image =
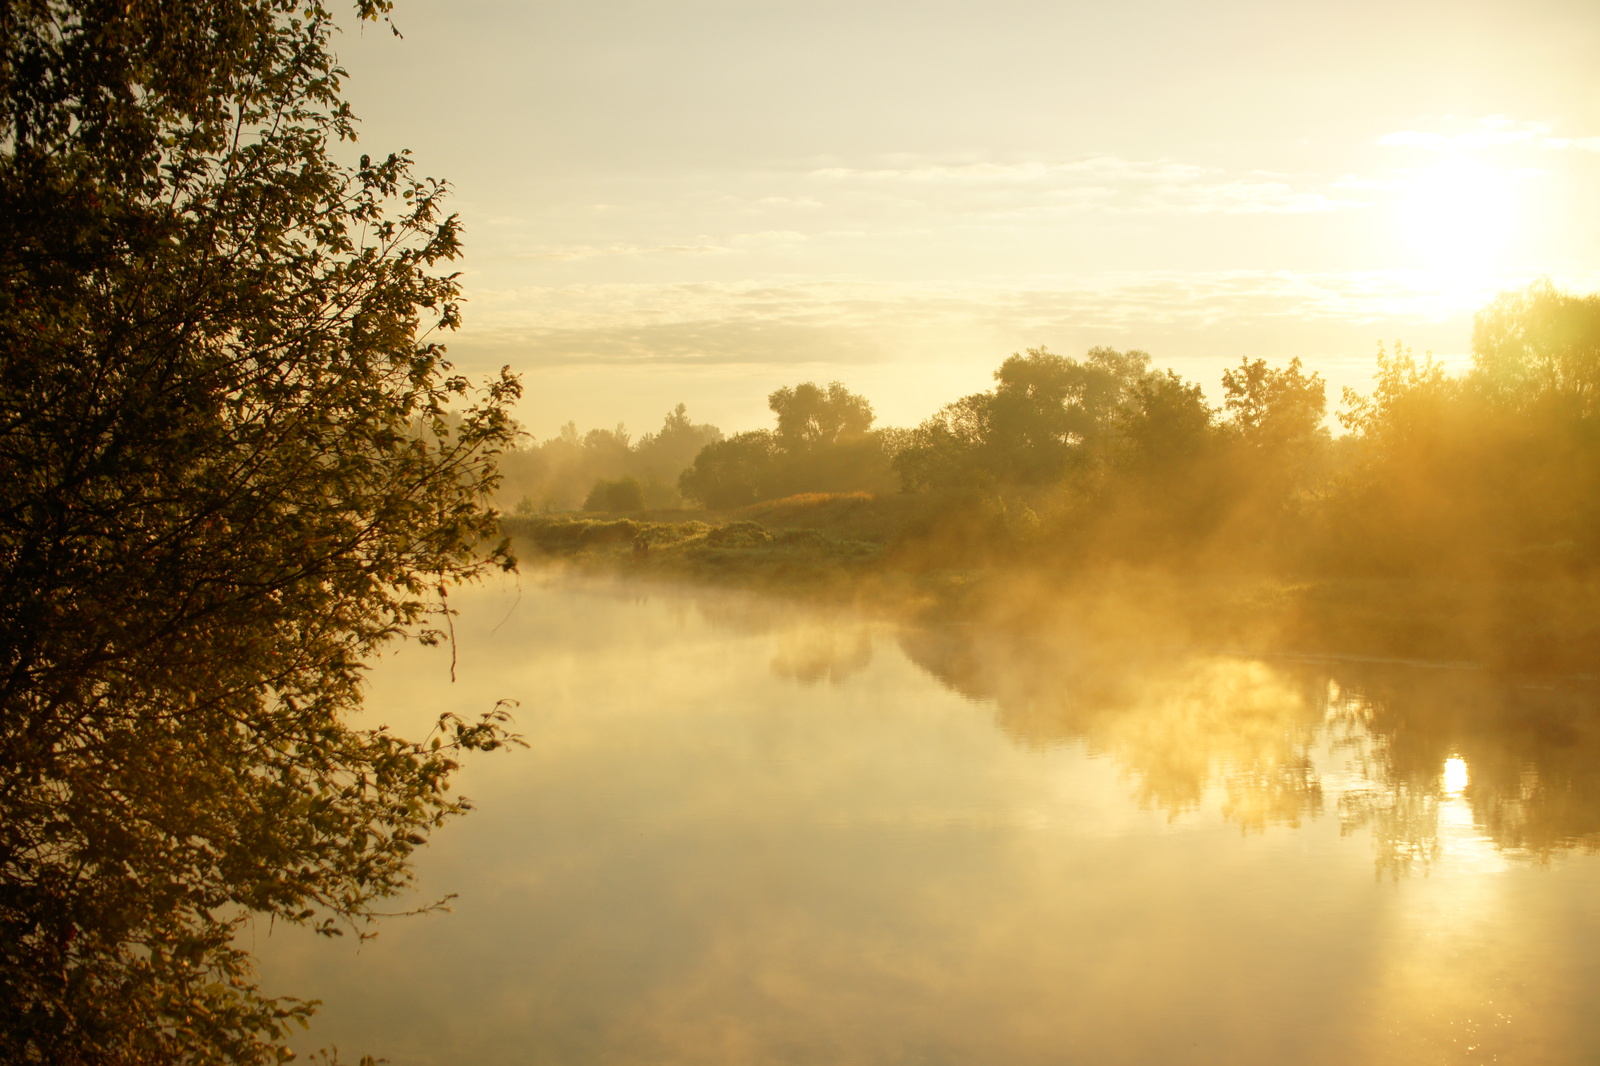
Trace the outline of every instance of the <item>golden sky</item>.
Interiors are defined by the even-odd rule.
[[[1600,290],[1600,11],[1592,0],[1270,0],[950,3],[939,0],[400,0],[394,17],[403,40],[371,25],[339,41],[366,152],[412,148],[421,172],[450,179],[466,229],[466,324],[450,348],[469,371],[508,363],[525,374],[524,422],[541,438],[565,421],[650,431],[675,402],[730,432],[768,423],[764,394],[783,383],[839,379],[874,402],[882,424],[914,424],[951,398],[989,386],[989,372],[1011,351],[1041,344],[1068,355],[1097,344],[1141,348],[1215,392],[1221,369],[1243,357],[1302,358],[1334,384],[1363,386],[1380,339],[1465,359],[1472,310],[1498,291],[1546,274],[1570,289]]]

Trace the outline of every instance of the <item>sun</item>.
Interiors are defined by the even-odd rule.
[[[1503,262],[1522,222],[1522,204],[1515,174],[1469,158],[1453,158],[1412,174],[1405,182],[1396,205],[1400,229],[1412,251],[1433,270],[1454,275],[1493,273]]]

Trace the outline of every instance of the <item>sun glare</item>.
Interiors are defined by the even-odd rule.
[[[1465,760],[1459,757],[1451,757],[1446,760],[1442,776],[1442,789],[1448,795],[1458,795],[1465,790],[1469,782],[1468,768]]]
[[[1483,274],[1499,267],[1522,221],[1515,175],[1472,159],[1454,158],[1413,174],[1407,183],[1397,205],[1400,228],[1412,250],[1436,271],[1454,275]]]

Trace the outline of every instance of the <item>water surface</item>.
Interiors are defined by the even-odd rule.
[[[475,757],[460,779],[478,809],[442,830],[421,857],[419,902],[454,892],[451,912],[391,920],[365,945],[256,928],[268,989],[322,998],[325,1007],[305,1047],[330,1043],[404,1064],[769,1064],[1568,1063],[1600,1059],[1599,700],[1585,683],[1386,665],[1253,660],[1160,648],[1100,648],[1067,631],[997,634],[970,625],[908,628],[722,593],[523,580],[463,598],[456,683],[446,649],[407,648],[375,669],[371,703],[378,718],[417,733],[443,709],[472,714],[512,697],[528,749]]]

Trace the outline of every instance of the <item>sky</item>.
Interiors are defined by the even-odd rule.
[[[507,363],[524,377],[519,419],[540,440],[564,423],[650,432],[675,403],[730,432],[770,425],[765,395],[785,383],[838,380],[870,399],[883,425],[914,425],[954,398],[992,386],[991,372],[1010,353],[1039,345],[1070,356],[1097,345],[1142,349],[1219,397],[1220,372],[1243,358],[1301,359],[1331,384],[1366,389],[1378,344],[1399,341],[1461,367],[1469,359],[1472,313],[1498,293],[1545,275],[1570,291],[1600,291],[1600,11],[1591,0],[1125,0],[1121,3],[918,0],[397,0],[394,26],[351,27],[336,43],[366,152],[411,149],[420,173],[449,179],[465,229],[464,327],[449,343],[457,366],[477,374]]]

